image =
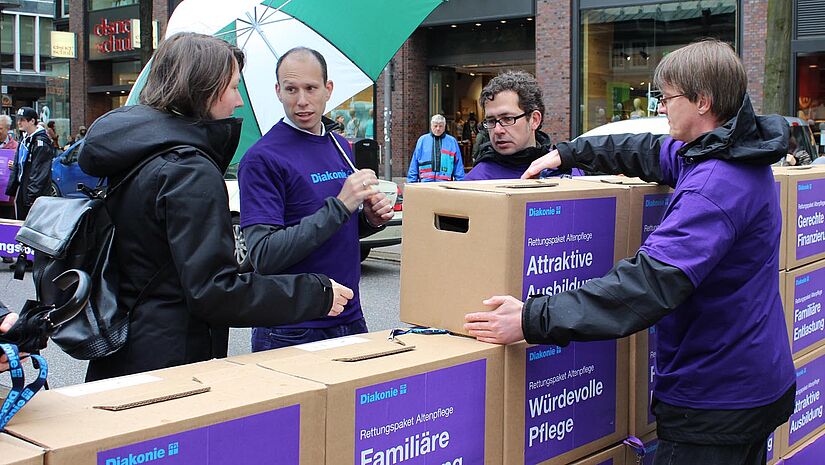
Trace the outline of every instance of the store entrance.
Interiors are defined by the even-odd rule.
[[[466,170],[472,167],[471,156],[477,152],[480,123],[484,116],[480,93],[493,77],[507,70],[520,70],[535,75],[535,64],[514,64],[507,65],[468,65],[460,67],[431,67],[429,74],[430,89],[429,102],[429,115],[443,114],[447,121],[447,132],[458,140]]]

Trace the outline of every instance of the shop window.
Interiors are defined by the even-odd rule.
[[[703,37],[713,37],[734,44],[736,40],[737,20],[737,0],[719,0],[717,1],[675,2],[583,10],[581,14],[581,43],[580,126],[576,130],[580,133],[611,121],[656,115],[656,105],[650,80],[657,65],[667,53]]]
[[[14,57],[15,55],[15,43],[16,29],[15,31],[16,17],[13,15],[2,14],[2,22],[0,22],[0,64],[2,68],[11,69],[15,67]]]
[[[822,151],[825,144],[825,109],[825,52],[806,54],[798,54],[796,59],[797,77],[796,116],[809,123],[816,137],[816,142]]]
[[[373,94],[374,96],[374,86],[370,86],[360,92],[350,99],[333,109],[325,115],[329,118],[338,122],[344,128],[337,131],[351,141],[363,138],[368,138],[375,139],[375,132],[374,128],[375,124]]]
[[[137,79],[141,69],[140,61],[129,61],[125,62],[116,62],[112,63],[112,85],[133,85]]]

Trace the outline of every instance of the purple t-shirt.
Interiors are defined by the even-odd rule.
[[[529,164],[522,167],[515,167],[502,165],[493,161],[481,161],[473,167],[471,171],[465,175],[464,180],[481,180],[504,179],[519,179],[529,166]]]
[[[795,377],[781,301],[778,290],[778,251],[781,226],[781,216],[770,167],[712,159],[688,164],[675,152],[684,144],[667,137],[659,153],[663,179],[676,190],[659,226],[640,248],[653,258],[681,269],[695,286],[695,291],[687,301],[657,323],[658,334],[654,396],[669,404],[696,409],[742,409],[763,406],[776,400],[794,383]]]
[[[329,197],[336,197],[352,171],[328,135],[319,136],[303,132],[280,121],[248,150],[241,161],[238,174],[241,199],[241,227],[262,224],[288,227],[298,224],[301,219],[318,211]],[[357,214],[353,216],[326,242],[300,262],[284,270],[283,274],[320,273],[353,290],[354,295],[340,315],[287,326],[294,328],[321,328],[350,323],[362,317],[358,287],[360,278],[360,252]],[[334,135],[347,153],[351,156],[349,143],[341,136]]]

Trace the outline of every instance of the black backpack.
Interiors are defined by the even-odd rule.
[[[40,197],[35,200],[23,225],[16,236],[17,241],[34,250],[33,277],[37,299],[41,302],[63,302],[71,297],[50,282],[70,268],[85,271],[91,278],[91,295],[82,312],[56,329],[51,339],[68,354],[76,359],[93,360],[111,355],[125,345],[128,337],[130,309],[118,306],[117,295],[119,281],[114,242],[116,231],[105,202],[117,189],[134,176],[150,161],[163,154],[190,147],[180,146],[163,150],[148,157],[136,166],[114,186],[105,187],[103,177],[94,189],[81,185],[77,186],[89,198]],[[141,291],[134,305],[138,303],[168,265],[162,266]],[[15,276],[21,280],[25,257],[22,253],[16,265]]]

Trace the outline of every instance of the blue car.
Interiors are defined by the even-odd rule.
[[[83,198],[87,196],[78,190],[78,184],[83,184],[93,189],[97,185],[99,178],[87,174],[80,169],[77,162],[77,157],[84,144],[84,138],[70,146],[60,154],[53,159],[51,173],[51,191],[50,195],[55,196]]]

